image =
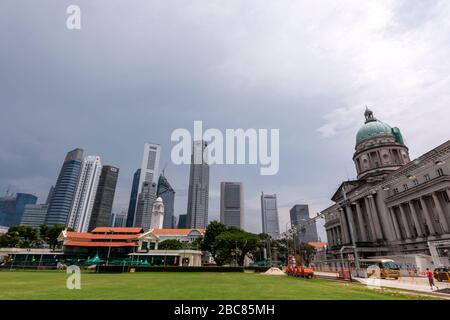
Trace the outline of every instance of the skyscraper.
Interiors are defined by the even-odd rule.
[[[317,228],[315,222],[310,222],[306,225],[303,224],[310,219],[309,214],[309,209],[308,205],[304,204],[298,204],[293,206],[290,210],[290,216],[291,226],[303,225],[303,227],[294,239],[296,245],[297,245],[303,242],[307,243],[308,242],[317,242],[318,240]]]
[[[23,193],[18,193],[14,196],[6,196],[0,198],[0,225],[8,227],[13,226],[19,225],[22,219],[24,212],[26,204],[36,204],[37,197],[31,194]]]
[[[138,191],[140,182],[140,175],[141,169],[137,169],[133,176],[132,188],[131,191],[127,216],[126,225],[128,227],[133,227],[134,220],[137,206],[138,195]]]
[[[120,213],[116,213],[111,215],[111,220],[110,225],[113,227],[125,227],[126,225],[127,214],[126,212],[122,212]]]
[[[78,148],[71,151],[67,154],[60,172],[50,200],[48,211],[45,222],[48,225],[53,225],[57,224],[66,225],[71,211],[73,201],[75,194],[83,160],[83,150]]]
[[[183,215],[179,215],[177,227],[179,229],[183,229],[187,228],[187,215],[185,214],[181,214]]]
[[[142,185],[142,190],[140,193],[138,198],[136,212],[134,222],[134,227],[141,227],[146,231],[150,229],[151,225],[152,212],[153,204],[156,199],[156,193],[157,185],[153,182],[144,182]]]
[[[244,229],[244,209],[243,190],[243,186],[241,182],[221,182],[220,209],[220,221],[229,227],[235,227],[240,229]]]
[[[108,226],[111,220],[112,210],[114,198],[117,182],[119,171],[117,167],[107,165],[102,167],[101,173],[98,185],[93,208],[88,230],[90,231],[96,227],[101,226]]]
[[[279,235],[279,222],[277,206],[277,201],[276,194],[270,195],[262,193],[261,196],[261,202],[262,224],[262,232],[269,235],[273,238],[277,238]]]
[[[133,226],[137,227],[141,227],[149,230],[151,221],[153,203],[156,199],[157,187],[157,176],[159,168],[159,164],[161,151],[161,147],[159,144],[147,143],[144,146],[144,150],[139,179],[138,188],[138,194],[134,218]]]
[[[99,156],[87,156],[82,163],[81,171],[72,207],[68,222],[68,227],[72,228],[76,231],[83,232],[87,232],[89,225],[100,176],[102,168],[100,158]]]
[[[164,205],[164,217],[163,228],[175,228],[174,221],[174,205],[175,191],[171,186],[167,179],[164,175],[164,171],[159,177],[157,191],[157,196],[162,198]]]
[[[20,225],[31,227],[37,229],[39,229],[40,226],[45,223],[46,213],[47,215],[48,205],[46,204],[26,204],[25,207],[24,211]]]
[[[207,146],[207,143],[203,141],[194,141],[192,150],[191,159],[189,185],[188,196],[187,219],[187,228],[205,228],[208,222],[208,212],[209,190],[209,166],[205,157],[204,151]]]

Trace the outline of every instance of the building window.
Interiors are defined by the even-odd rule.
[[[425,181],[427,182],[431,180],[430,175],[429,174],[425,174],[424,177]]]
[[[444,172],[442,168],[440,168],[436,170],[438,176],[443,176],[444,174]]]
[[[418,186],[419,184],[419,183],[418,179],[414,179],[413,182],[414,186]]]
[[[394,188],[393,190],[394,194],[398,194],[399,193],[398,188]]]
[[[408,190],[408,185],[406,184],[403,185],[403,190],[406,191]]]

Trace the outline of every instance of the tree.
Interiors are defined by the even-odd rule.
[[[181,242],[175,239],[169,239],[163,241],[158,245],[158,249],[163,250],[178,250],[182,249],[183,245]]]
[[[214,247],[216,251],[216,255],[215,260],[218,265],[222,265],[228,263],[232,261],[234,256],[238,265],[243,266],[245,257],[249,253],[253,253],[257,249],[260,239],[257,235],[235,228],[231,228],[217,236],[214,242]]]
[[[40,235],[43,240],[49,245],[53,251],[58,244],[58,238],[61,233],[66,227],[63,225],[54,225],[50,227],[49,227],[45,225],[41,225],[40,228]],[[72,228],[67,230],[72,231]]]
[[[300,243],[298,250],[300,254],[303,264],[308,265],[310,264],[313,258],[316,253],[316,249],[312,246],[307,243],[301,242],[303,243]]]
[[[217,251],[214,244],[217,237],[218,236],[224,232],[227,231],[227,227],[222,223],[218,221],[214,221],[210,222],[205,231],[204,237],[201,243],[201,250],[210,252],[215,261],[217,256]]]
[[[33,228],[25,226],[14,226],[9,228],[8,232],[4,235],[0,241],[1,246],[11,247],[28,248],[38,247],[40,244],[40,240],[38,232]]]

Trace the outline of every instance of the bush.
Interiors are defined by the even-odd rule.
[[[176,266],[118,266],[111,265],[107,266],[98,266],[96,270],[103,273],[114,273],[129,272],[133,268],[137,272],[243,272],[245,268],[241,267],[226,267],[212,266],[198,267]]]

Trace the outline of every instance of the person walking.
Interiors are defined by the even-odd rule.
[[[432,271],[428,268],[426,270],[427,278],[428,278],[431,290],[433,290],[433,287],[436,287],[436,289],[440,289],[435,285],[434,280],[434,276]]]

